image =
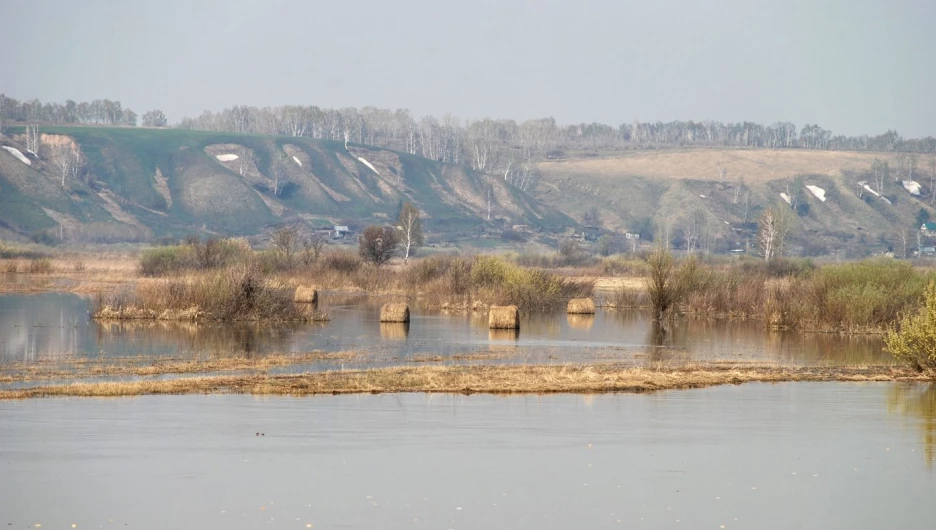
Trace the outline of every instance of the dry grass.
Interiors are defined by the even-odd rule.
[[[587,365],[486,365],[464,366],[412,366],[285,375],[220,376],[124,382],[81,383],[0,391],[0,399],[19,399],[54,396],[107,397],[167,394],[240,393],[244,394],[299,395],[407,392],[512,394],[519,393],[569,393],[650,392],[671,389],[686,389],[751,382],[834,381],[926,381],[926,377],[907,369],[886,367],[844,368],[785,368],[773,366],[712,364],[677,368],[637,368],[615,364],[591,364]]]
[[[142,377],[178,374],[198,374],[220,372],[265,372],[275,368],[312,362],[345,362],[364,359],[366,354],[351,352],[328,352],[315,351],[298,353],[276,353],[259,356],[238,355],[227,357],[170,358],[160,357],[114,357],[97,359],[79,358],[44,362],[16,363],[0,365],[0,383],[22,382],[61,379],[77,379],[93,377],[112,377],[135,376]]]
[[[590,177],[607,178],[627,176],[638,176],[657,179],[686,179],[715,180],[719,178],[718,166],[722,165],[727,171],[728,179],[734,181],[742,174],[747,182],[764,182],[792,177],[801,174],[817,174],[837,176],[844,170],[867,172],[875,158],[889,159],[893,153],[803,150],[713,148],[709,149],[693,149],[637,151],[609,157],[542,162],[537,167],[547,176],[575,177],[585,175]]]

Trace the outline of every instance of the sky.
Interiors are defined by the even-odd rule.
[[[720,1],[666,0],[360,0],[353,2],[306,0],[161,0],[157,2],[106,0],[0,0],[5,47],[0,57],[0,92],[15,98],[48,101],[114,99],[140,113],[159,107],[173,121],[234,105],[408,108],[415,116],[451,114],[462,119],[505,118],[520,120],[552,116],[560,123],[701,120],[813,123],[846,135],[877,134],[894,128],[905,137],[936,136],[936,6],[932,0],[724,0]]]

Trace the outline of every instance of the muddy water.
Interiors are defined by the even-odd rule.
[[[891,384],[794,383],[773,385],[755,384],[643,395],[493,397],[407,394],[399,395],[260,399],[247,396],[164,396],[114,400],[54,399],[0,402],[0,526],[56,528],[290,528],[620,528],[897,528],[932,529],[936,476],[933,467],[934,387]]]
[[[646,313],[635,311],[601,311],[593,317],[558,313],[523,316],[520,333],[488,331],[485,313],[448,313],[415,308],[409,326],[378,323],[380,301],[364,297],[323,295],[321,307],[333,317],[329,323],[273,326],[204,324],[169,322],[97,322],[88,318],[88,300],[67,294],[17,295],[0,296],[0,362],[37,360],[74,355],[83,356],[167,355],[246,352],[255,353],[308,351],[313,350],[366,352],[378,360],[419,360],[431,356],[450,357],[480,353],[508,362],[611,360],[636,362],[710,360],[768,361],[795,364],[823,364],[890,363],[879,337],[841,337],[836,335],[765,331],[760,322],[680,320],[664,328],[655,327]]]

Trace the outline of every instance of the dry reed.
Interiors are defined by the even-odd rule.
[[[163,394],[226,393],[294,395],[408,392],[513,394],[518,393],[571,393],[650,392],[669,389],[686,389],[751,382],[836,381],[928,381],[927,377],[907,368],[885,367],[839,368],[786,368],[773,365],[704,365],[675,368],[641,368],[609,363],[581,365],[494,365],[414,366],[320,372],[295,375],[237,375],[120,382],[80,383],[0,390],[0,399],[19,399],[54,396],[109,397]]]

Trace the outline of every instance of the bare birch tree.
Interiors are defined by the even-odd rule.
[[[758,245],[767,262],[781,255],[783,250],[786,236],[789,229],[789,222],[782,210],[777,210],[772,207],[770,207],[765,210],[760,219],[758,234]]]
[[[26,147],[27,151],[37,157],[39,157],[40,147],[40,138],[38,125],[34,124],[26,124]]]
[[[408,257],[415,248],[422,245],[424,241],[421,225],[420,214],[420,209],[407,200],[402,207],[397,222],[397,227],[400,232],[400,245],[402,249],[404,259],[404,263],[408,263]]]
[[[53,144],[50,149],[50,159],[54,166],[59,170],[61,181],[61,185],[64,189],[68,176],[74,178],[79,175],[83,162],[80,152],[72,144],[65,142]]]

